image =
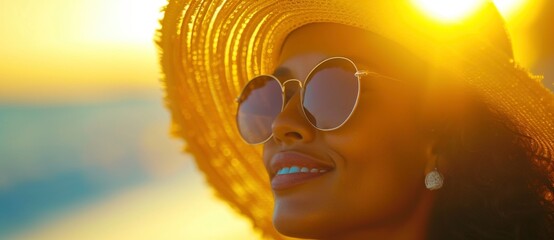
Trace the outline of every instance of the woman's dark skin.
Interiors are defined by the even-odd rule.
[[[278,152],[295,151],[326,161],[334,166],[333,170],[316,179],[288,189],[274,191],[275,203],[274,224],[279,232],[294,237],[336,239],[425,239],[427,227],[435,193],[426,189],[424,185],[424,176],[435,167],[437,157],[432,154],[433,142],[423,125],[422,106],[425,102],[419,91],[415,91],[408,82],[397,82],[382,78],[361,78],[361,92],[358,108],[346,124],[336,130],[326,132],[315,129],[305,118],[300,107],[298,86],[294,84],[286,85],[288,101],[283,111],[273,123],[273,137],[264,146],[264,162],[268,168],[271,157]],[[402,69],[391,69],[387,61],[393,62],[385,46],[378,46],[367,32],[338,24],[323,23],[304,26],[290,34],[284,44],[278,62],[279,71],[274,74],[282,81],[294,78],[303,80],[312,68],[321,61],[331,56],[343,56],[352,59],[360,69],[366,69],[397,78],[403,77]]]

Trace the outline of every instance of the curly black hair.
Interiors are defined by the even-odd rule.
[[[554,211],[552,173],[553,160],[552,153],[547,152],[532,138],[528,136],[506,116],[490,107],[479,97],[473,96],[462,117],[455,120],[447,120],[434,132],[437,142],[434,152],[439,157],[439,161],[445,168],[445,185],[438,192],[429,227],[429,239],[447,239],[451,240],[466,239],[554,239]]]

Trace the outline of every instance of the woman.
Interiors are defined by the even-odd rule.
[[[551,169],[554,133],[554,96],[535,79],[513,64],[510,43],[497,12],[490,3],[485,3],[473,15],[454,23],[439,22],[427,17],[408,0],[359,2],[347,1],[274,1],[252,2],[235,1],[198,3],[177,1],[168,5],[162,25],[160,42],[167,92],[168,105],[172,112],[176,134],[185,138],[200,167],[221,196],[253,221],[267,237],[280,238],[282,234],[290,237],[328,239],[553,239],[553,221]],[[233,126],[235,117],[238,124],[238,133]],[[263,144],[263,151],[253,146]],[[280,234],[273,231],[272,223]]]

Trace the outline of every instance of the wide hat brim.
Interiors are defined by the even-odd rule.
[[[408,0],[358,1],[321,0],[301,1],[294,0],[250,1],[198,1],[170,0],[166,7],[158,41],[166,95],[166,104],[172,115],[172,132],[186,141],[186,150],[194,155],[197,165],[219,196],[238,211],[252,220],[253,225],[269,238],[283,238],[274,229],[271,221],[273,201],[267,174],[261,160],[261,148],[245,144],[236,130],[235,118],[236,106],[235,99],[248,79],[256,75],[272,73],[281,44],[290,32],[308,23],[327,22],[343,24],[364,29],[399,44],[434,67],[453,73],[482,96],[485,101],[496,110],[510,117],[526,135],[531,136],[544,154],[552,154],[554,150],[554,95],[540,83],[540,78],[533,78],[525,71],[517,67],[512,58],[510,42],[500,16],[492,4],[487,2],[471,16],[461,21],[445,23],[428,17]]]

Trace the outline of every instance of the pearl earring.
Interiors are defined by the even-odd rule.
[[[439,189],[443,186],[444,180],[443,176],[438,172],[437,168],[435,168],[435,169],[427,174],[425,178],[425,184],[427,189],[431,190],[435,190]]]

